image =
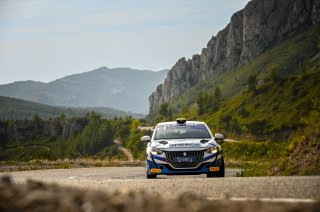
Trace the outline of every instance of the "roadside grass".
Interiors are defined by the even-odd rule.
[[[70,169],[71,167],[70,163],[66,162],[61,162],[63,163],[58,163],[54,165],[54,168],[57,169]]]
[[[288,156],[289,152],[288,147],[289,147],[287,142],[260,141],[241,141],[239,142],[224,142],[222,145],[223,150],[225,159],[229,160],[228,159],[240,161],[259,161],[257,160],[264,161],[273,160],[284,156]]]
[[[227,168],[237,168],[242,170],[238,176],[265,176],[276,175],[278,168],[278,164],[286,158],[287,158],[291,150],[291,146],[286,142],[258,141],[252,141],[244,140],[246,141],[234,142],[225,142],[221,144],[224,152],[225,163]],[[128,162],[126,156],[120,151],[118,151],[116,157],[107,157],[111,149],[107,149],[96,156],[85,157],[74,159],[49,160],[45,159],[31,159],[27,161],[12,160],[0,162],[0,172],[21,171],[39,169],[67,169],[74,168],[97,167],[135,166],[144,166],[144,159],[133,162]],[[114,150],[116,149],[110,148]]]
[[[43,160],[39,159],[27,161],[0,161],[0,172],[24,171],[30,170],[53,169],[65,169],[78,168],[101,167],[110,167],[133,166],[143,166],[145,162],[141,161],[137,161],[131,162],[120,160],[113,158],[107,158],[103,160],[90,157],[85,158],[72,159],[54,160]]]
[[[242,141],[238,142],[224,142],[222,145],[226,166],[228,168],[236,168],[243,169],[239,176],[269,176],[276,175],[280,161],[288,157],[290,153],[290,148],[287,142],[258,141],[257,141]]]

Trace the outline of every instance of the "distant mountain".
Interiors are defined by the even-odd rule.
[[[4,85],[0,85],[0,95],[4,96],[17,98],[55,106],[82,107],[108,107],[115,108],[126,111],[130,111],[138,113],[148,113],[148,97],[156,86],[164,80],[167,74],[167,70],[156,72],[145,70],[139,70],[127,68],[119,68],[111,69],[102,67],[95,70],[79,74],[76,74],[59,79],[49,83],[45,83],[30,81],[26,81],[16,82]]]
[[[15,96],[17,92],[18,94],[19,92],[19,96],[23,96],[27,95],[34,90],[41,88],[41,87],[46,84],[42,82],[37,82],[29,80],[30,81],[20,81],[4,85],[0,85],[1,89],[1,93],[5,94],[5,96]]]
[[[68,117],[84,117],[89,112],[94,111],[100,114],[103,118],[126,117],[131,116],[135,118],[141,118],[145,116],[143,114],[139,114],[127,112],[122,111],[110,108],[103,107],[95,108],[77,108],[65,107],[51,106],[43,104],[28,101],[7,97],[0,96],[0,120],[15,119],[13,120],[19,119],[17,120],[29,119],[33,119],[35,114],[37,114],[42,118],[56,117],[61,115],[63,113]]]

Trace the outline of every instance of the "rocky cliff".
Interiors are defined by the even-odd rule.
[[[246,7],[232,16],[229,24],[208,42],[207,47],[203,49],[200,55],[195,55],[190,59],[181,58],[172,68],[168,73],[164,83],[159,85],[149,98],[150,106],[149,111],[152,116],[156,113],[161,103],[166,102],[171,102],[174,97],[179,95],[198,82],[204,81],[218,73],[228,71],[246,64],[256,57],[270,48],[296,33],[301,31],[309,27],[320,23],[320,0],[251,0]]]

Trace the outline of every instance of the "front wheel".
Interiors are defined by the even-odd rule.
[[[207,173],[207,178],[211,178],[214,177],[214,173],[210,172],[211,173]]]
[[[154,179],[158,176],[155,174],[151,174],[150,171],[149,166],[147,161],[145,170],[146,176],[146,178],[149,179]]]
[[[221,165],[219,171],[220,172],[214,173],[215,178],[216,177],[225,177],[225,167],[224,160],[225,159],[221,158],[222,162],[221,160]]]
[[[217,177],[221,178],[219,177],[225,177],[225,167],[224,160],[225,159],[221,158],[221,164],[219,168],[219,171],[217,172],[213,172],[207,173],[207,178]]]

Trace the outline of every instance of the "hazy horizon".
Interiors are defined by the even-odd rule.
[[[63,76],[56,79],[51,80],[47,81],[42,81],[30,79],[22,80],[18,80],[6,83],[0,83],[0,85],[6,85],[14,83],[24,82],[28,82],[28,81],[32,82],[45,83],[51,83],[57,80],[59,80],[68,77],[76,75],[87,74],[85,73],[91,72],[97,70],[101,68],[106,68],[112,70],[129,69],[142,71],[159,72],[166,71],[170,69],[155,70],[139,69],[138,69],[127,67],[118,67],[112,68],[104,66],[100,67],[99,67],[92,70],[76,73],[74,73]]]
[[[149,1],[143,0],[133,1],[125,0],[120,2],[112,0],[106,1],[94,1],[30,0],[23,1],[13,0],[1,0],[0,5],[0,71],[1,75],[0,84],[6,84],[16,81],[30,80],[44,82],[49,82],[69,75],[91,71],[103,66],[110,68],[128,67],[135,69],[158,71],[171,68],[180,57],[190,58],[195,54],[200,53],[212,36],[225,27],[233,14],[243,8],[249,0],[234,1],[230,0],[206,0],[200,1],[192,0],[188,1],[178,0],[173,1],[167,0]]]

